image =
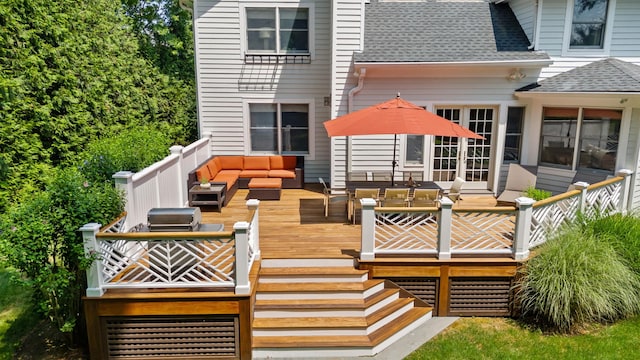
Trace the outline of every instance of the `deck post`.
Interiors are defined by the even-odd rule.
[[[512,247],[512,255],[515,260],[523,260],[529,257],[529,246],[531,225],[531,221],[533,213],[533,209],[532,207],[535,202],[533,199],[525,197],[520,197],[515,199],[517,210],[514,237]]]
[[[630,170],[626,169],[622,169],[617,172],[617,176],[624,177],[623,183],[621,188],[620,201],[618,205],[618,211],[623,214],[627,212],[628,208],[628,204],[631,193],[631,175],[634,173]]]
[[[188,189],[186,189],[187,180],[182,178],[183,174],[183,166],[184,160],[183,153],[184,147],[179,145],[175,145],[170,147],[170,154],[178,156],[177,169],[177,177],[176,181],[178,185],[178,202],[181,206],[185,206],[187,204],[186,199],[187,199]]]
[[[580,198],[579,197],[578,211],[583,212],[585,211],[587,203],[587,192],[589,184],[585,182],[576,182],[574,185],[575,189],[581,191]]]
[[[236,278],[235,293],[239,295],[245,295],[250,293],[249,272],[249,249],[248,236],[249,222],[236,222],[233,227],[235,234],[235,272]]]
[[[246,203],[249,211],[255,211],[255,213],[251,223],[249,234],[249,241],[253,246],[254,253],[255,259],[260,259],[261,255],[260,247],[259,220],[259,211],[258,211],[260,200],[256,199],[249,199]]]
[[[454,203],[452,200],[447,197],[443,197],[440,201],[440,216],[438,216],[438,247],[437,252],[438,259],[443,260],[451,259],[451,238],[452,216],[452,207]]]
[[[361,228],[361,245],[360,260],[375,260],[375,212],[376,200],[369,198],[360,199],[362,205]],[[351,215],[355,217],[355,214]]]
[[[86,270],[87,282],[86,297],[101,297],[104,293],[102,286],[103,282],[102,271],[102,264],[98,251],[99,247],[97,243],[96,235],[100,229],[101,224],[95,223],[89,223],[78,229],[82,233],[84,246],[85,256],[93,258],[91,264]]]
[[[125,224],[123,224],[125,231],[130,228],[131,224],[129,224],[131,218],[137,219],[136,206],[136,202],[134,198],[133,185],[132,176],[133,178],[134,173],[130,171],[119,171],[112,176],[114,179],[116,188],[123,193],[125,202],[124,207],[124,211],[129,215],[125,221]]]

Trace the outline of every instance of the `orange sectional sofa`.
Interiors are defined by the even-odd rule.
[[[199,182],[204,176],[212,183],[227,183],[227,201],[230,199],[238,188],[248,188],[249,181],[253,178],[282,178],[282,188],[303,188],[304,180],[304,174],[303,170],[304,158],[296,156],[282,156],[278,155],[266,156],[245,156],[225,155],[221,156],[213,156],[188,174],[188,189]]]

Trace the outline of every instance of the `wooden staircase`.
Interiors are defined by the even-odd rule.
[[[299,358],[344,356],[369,356],[377,354],[394,342],[431,318],[431,307],[387,281],[369,279],[366,271],[354,269],[352,259],[281,259],[263,259],[257,289],[253,325],[253,358]]]

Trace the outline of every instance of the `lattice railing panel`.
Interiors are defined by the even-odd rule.
[[[532,212],[531,227],[530,233],[529,248],[540,245],[546,241],[549,234],[552,234],[565,224],[574,220],[578,213],[580,206],[580,194],[542,206],[534,208]]]
[[[511,250],[515,228],[515,214],[511,212],[466,211],[454,211],[452,215],[451,240],[451,251],[505,250]]]
[[[104,287],[168,287],[191,286],[228,286],[234,284],[234,277],[235,245],[233,240],[229,239],[225,241],[220,240],[194,239],[148,240],[100,239],[99,243],[103,274]]]
[[[618,182],[587,191],[585,214],[589,216],[603,215],[618,211],[618,205],[621,198],[622,186],[623,182]]]
[[[377,211],[375,221],[375,247],[376,251],[392,250],[425,251],[435,250],[437,247],[437,234],[438,230],[435,215],[428,213],[389,213]]]

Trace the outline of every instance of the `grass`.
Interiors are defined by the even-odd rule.
[[[34,311],[30,307],[31,290],[26,286],[13,280],[19,274],[15,270],[8,268],[0,269],[0,359],[5,360],[12,359],[16,350],[19,346],[23,336],[31,331],[34,326],[39,322],[39,319]]]
[[[407,360],[430,359],[535,359],[636,359],[640,358],[640,346],[638,346],[638,334],[640,334],[640,317],[635,317],[609,326],[601,325],[594,325],[579,335],[544,334],[540,331],[525,329],[515,320],[500,318],[461,318],[443,332],[404,359]]]

